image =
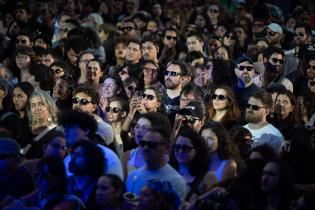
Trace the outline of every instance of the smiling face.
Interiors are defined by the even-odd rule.
[[[157,68],[154,64],[150,63],[148,63],[143,67],[144,83],[149,85],[155,83],[157,79],[158,74],[157,73]]]
[[[65,99],[70,93],[69,85],[64,79],[60,78],[59,77],[56,81],[55,86],[53,88],[53,93],[52,97],[58,99]]]
[[[144,93],[144,96],[142,100],[144,105],[145,109],[150,112],[151,111],[157,111],[158,108],[161,104],[157,99],[155,91],[151,89],[146,89]]]
[[[89,81],[93,83],[96,82],[98,83],[103,74],[102,70],[101,69],[100,63],[96,61],[90,61],[87,65],[87,73],[86,71],[87,75],[86,76],[88,80]]]
[[[112,78],[109,78],[105,79],[102,90],[102,96],[103,96],[108,99],[115,97],[120,91],[120,89],[117,85],[114,79]]]
[[[117,122],[123,119],[121,118],[124,117],[126,113],[127,112],[123,111],[121,104],[119,101],[111,101],[108,107],[109,107],[108,111],[106,110],[108,120],[111,124],[113,122]]]

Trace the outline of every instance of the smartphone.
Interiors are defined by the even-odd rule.
[[[143,97],[143,92],[141,90],[137,90],[135,94],[136,98],[137,101],[141,101]]]

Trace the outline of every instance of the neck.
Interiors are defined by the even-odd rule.
[[[222,119],[224,116],[226,112],[226,109],[221,109],[223,110],[216,110],[215,116],[213,118],[214,121],[218,121],[222,120]]]
[[[76,188],[77,186],[77,189],[81,190],[85,190],[84,188],[86,187],[87,183],[89,183],[92,179],[93,181],[93,177],[92,177],[88,175],[77,175],[74,177]]]
[[[239,79],[238,80],[238,87],[243,88],[245,87],[246,89],[248,87],[253,83],[251,79],[248,83],[246,83],[243,81]]]
[[[174,98],[180,95],[181,90],[181,86],[179,85],[177,88],[173,89],[168,89],[166,90],[167,94],[170,98]]]
[[[116,61],[116,66],[124,66],[125,62],[124,59],[117,58]]]
[[[249,123],[248,125],[250,129],[257,130],[262,128],[269,124],[267,121],[262,121],[258,123]]]
[[[25,112],[23,111],[19,111],[19,115],[21,119],[25,117]]]
[[[146,168],[150,171],[158,170],[159,169],[166,165],[166,162],[164,161],[164,157],[162,161],[157,161],[149,163],[147,162]]]
[[[189,167],[185,164],[181,163],[180,162],[179,167],[178,169],[180,174],[183,175],[188,175],[189,173]]]

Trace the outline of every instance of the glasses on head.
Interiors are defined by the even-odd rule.
[[[314,86],[315,85],[315,81],[311,81],[309,82],[310,86]]]
[[[302,37],[306,34],[302,32],[298,32],[300,33],[294,33],[294,37],[298,36]]]
[[[183,153],[187,153],[191,152],[191,151],[194,147],[188,145],[182,144],[176,144],[174,147],[175,152],[180,152],[180,149]]]
[[[285,62],[281,59],[273,58],[270,58],[274,64],[275,63],[283,64]]]
[[[255,105],[254,105],[247,103],[246,105],[246,109],[250,109],[251,108],[255,111],[257,111],[261,109],[261,108],[265,108],[267,107],[262,107]]]
[[[164,73],[165,76],[169,76],[169,75],[173,77],[175,77],[182,74],[179,73],[174,71],[170,71],[166,70]]]
[[[160,145],[164,145],[166,143],[160,142],[156,142],[150,141],[140,140],[139,143],[140,147],[144,148],[146,145],[149,149],[153,149]]]
[[[116,107],[106,107],[105,111],[106,109],[106,112],[110,112],[117,113],[121,111],[121,109]]]
[[[61,149],[65,151],[67,151],[67,147],[63,145],[58,144],[58,143],[53,142],[49,144],[51,145],[50,146],[53,148],[57,150]]]
[[[72,101],[73,104],[88,105],[86,104],[92,103],[92,102],[86,99],[80,99],[76,97],[74,97]]]
[[[308,67],[306,68],[310,69],[315,70],[315,65],[308,65]]]
[[[152,100],[156,97],[155,96],[150,94],[143,94],[143,99],[147,98],[147,99],[151,101]]]
[[[218,94],[220,95],[214,94],[212,96],[212,100],[218,99],[216,100],[221,100],[221,101],[226,99],[226,96],[222,95]]]
[[[220,10],[213,9],[209,9],[207,10],[211,13],[218,13],[219,11]]]
[[[172,40],[172,39],[176,41],[177,39],[177,37],[167,35],[165,36],[167,40]]]
[[[266,33],[270,36],[273,36],[277,34],[276,32],[272,32],[270,31]]]
[[[253,70],[253,66],[250,66],[240,65],[237,67],[240,71],[244,71],[246,69],[248,71],[252,71]]]

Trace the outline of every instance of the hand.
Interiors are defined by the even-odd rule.
[[[103,97],[101,97],[99,104],[100,107],[103,113],[106,113],[106,107],[110,106],[109,105],[109,102],[107,98]]]

